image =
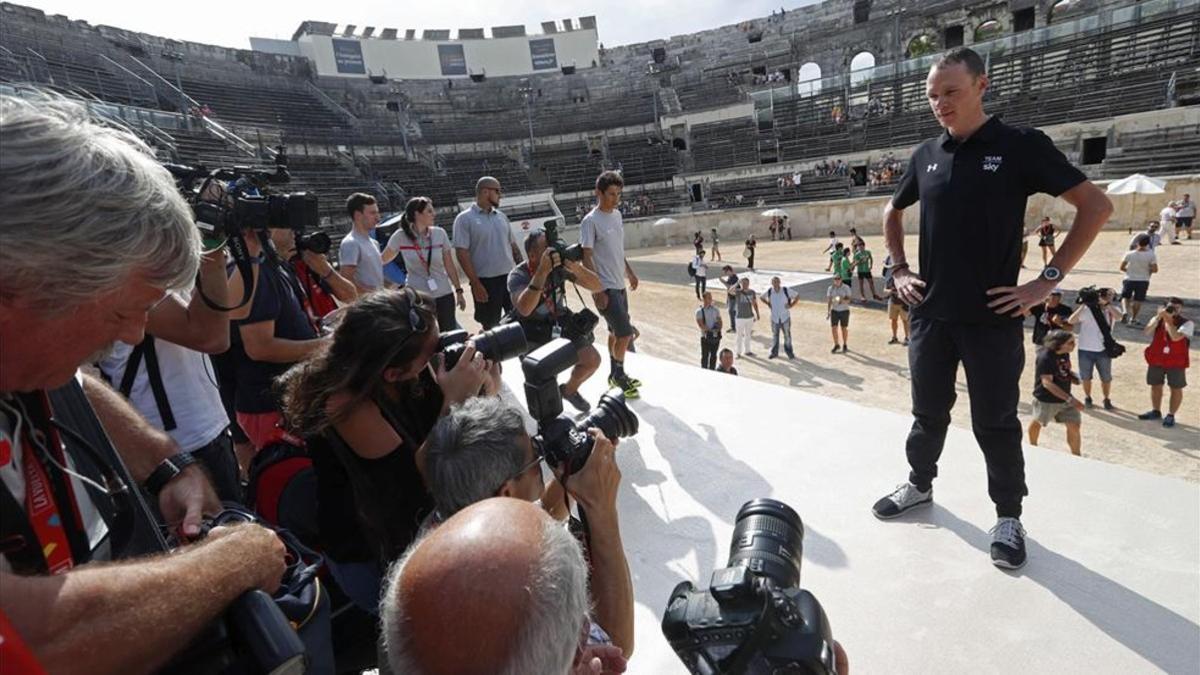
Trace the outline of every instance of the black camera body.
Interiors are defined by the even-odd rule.
[[[578,350],[594,342],[594,330],[599,321],[599,317],[587,307],[575,312],[569,312],[558,320],[562,337],[571,341]]]
[[[524,331],[520,324],[513,323],[501,325],[471,337],[464,329],[440,332],[437,352],[441,354],[445,369],[450,370],[457,364],[469,339],[473,339],[476,350],[487,360],[496,361],[504,361],[520,355],[526,351],[528,347]]]
[[[298,234],[295,239],[295,247],[298,252],[310,251],[320,255],[326,255],[331,249],[332,241],[328,234],[320,231],[316,231],[309,234]]]
[[[768,498],[747,502],[738,512],[727,567],[713,571],[708,589],[697,590],[690,581],[680,582],[672,592],[662,622],[663,633],[690,673],[726,675],[792,673],[799,675],[835,675],[834,643],[826,615],[817,598],[799,587],[803,526],[797,513],[785,504]]]
[[[583,259],[583,249],[582,245],[578,243],[571,245],[565,244],[559,236],[557,230],[557,223],[552,220],[545,221],[545,234],[548,246],[554,249],[564,261],[568,260],[580,263]]]
[[[595,441],[587,433],[588,428],[597,427],[607,438],[614,440],[636,434],[639,427],[639,419],[626,405],[624,394],[615,389],[606,392],[588,415],[577,421],[563,414],[562,396],[558,386],[557,375],[578,363],[578,348],[566,338],[556,338],[522,358],[522,367],[525,378],[526,403],[530,414],[538,423],[538,433],[534,440],[540,445],[547,464],[570,475],[582,469],[590,455]]]

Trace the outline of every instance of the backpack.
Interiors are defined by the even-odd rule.
[[[317,509],[317,480],[312,461],[305,448],[289,443],[280,441],[264,447],[254,458],[249,469],[245,502],[266,521],[272,525],[289,530],[305,545],[320,551]]]
[[[687,270],[689,277],[695,277],[696,269],[693,262],[689,262],[687,266]]]

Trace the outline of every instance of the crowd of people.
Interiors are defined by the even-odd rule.
[[[867,184],[871,187],[885,186],[893,184],[903,174],[904,168],[903,162],[895,158],[894,153],[889,152],[877,162],[873,162],[868,165],[867,176]]]

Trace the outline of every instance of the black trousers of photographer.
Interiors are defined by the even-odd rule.
[[[694,277],[696,296],[697,300],[702,299],[702,295],[707,289],[706,280],[707,282],[706,276],[696,275]]]
[[[959,364],[964,366],[969,397],[973,432],[985,458],[988,477],[988,491],[999,517],[1020,517],[1023,497],[1028,494],[1025,481],[1021,425],[1017,415],[1021,377],[1025,360],[1022,323],[996,325],[956,323],[925,318],[912,318],[911,323],[911,340],[908,352],[912,384],[913,424],[906,443],[906,452],[911,471],[909,481],[922,491],[928,491],[937,475],[937,462],[942,452],[956,397],[956,377]]]
[[[715,370],[721,340],[721,336],[719,333],[714,336],[710,336],[702,335],[700,343],[701,349],[701,368],[706,369]]]

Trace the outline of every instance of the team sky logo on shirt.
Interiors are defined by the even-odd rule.
[[[1003,156],[985,156],[983,161],[982,168],[985,171],[989,171],[994,173],[998,171],[1003,161]]]

